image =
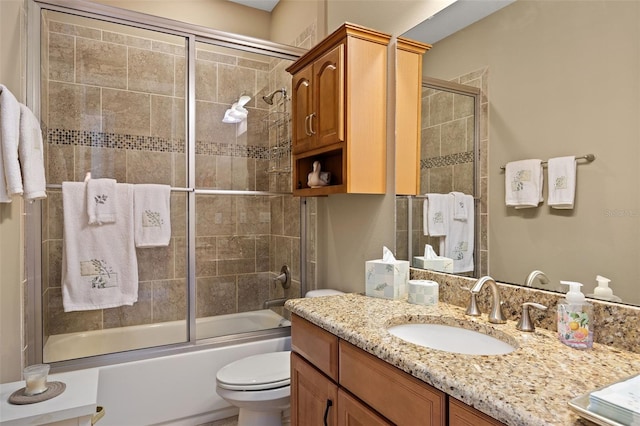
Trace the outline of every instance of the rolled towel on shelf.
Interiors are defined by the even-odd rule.
[[[116,222],[117,210],[118,210],[116,193],[117,189],[117,184],[115,179],[101,178],[103,179],[93,179],[89,178],[86,183],[87,205],[88,223],[92,225],[102,225],[108,223],[112,223]]]
[[[535,208],[543,201],[542,192],[543,181],[542,162],[540,159],[531,159],[512,162],[507,163],[505,170],[505,199],[506,205],[517,209],[526,208]]]
[[[134,186],[135,243],[137,248],[161,247],[168,246],[171,238],[170,199],[171,187],[167,185],[149,184],[139,184]]]
[[[576,180],[576,160],[575,156],[566,156],[548,159],[548,205],[556,209],[573,209],[575,200]]]

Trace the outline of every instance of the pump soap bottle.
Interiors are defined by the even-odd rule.
[[[593,342],[593,306],[586,301],[584,294],[580,291],[581,283],[568,281],[561,281],[561,284],[568,285],[570,288],[565,298],[560,300],[558,304],[558,335],[561,342],[571,347],[579,349],[591,349]]]

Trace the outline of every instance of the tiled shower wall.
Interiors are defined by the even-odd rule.
[[[184,41],[180,38],[139,31],[133,34],[124,27],[59,22],[51,18],[44,29],[43,52],[43,123],[46,128],[47,183],[52,184],[82,180],[88,171],[94,178],[109,177],[121,182],[166,184],[176,187],[186,187],[184,103],[185,69]],[[286,172],[268,173],[276,160],[272,148],[274,143],[289,144],[287,140],[275,141],[268,120],[273,110],[261,98],[276,88],[290,87],[290,76],[283,71],[289,62],[201,44],[196,47],[196,188],[271,191],[290,191],[290,174]],[[284,296],[284,290],[273,285],[272,278],[285,262],[292,269],[293,284],[286,296],[297,297],[300,291],[299,250],[299,199],[289,195],[259,196],[200,195],[196,195],[196,280],[198,317],[261,309],[264,299]],[[61,294],[62,204],[60,189],[52,189],[43,205],[43,311],[45,335],[184,319],[186,315],[187,275],[187,195],[182,192],[171,192],[172,237],[168,248],[137,249],[139,274],[139,301],[132,306],[100,310],[64,313]],[[238,125],[221,123],[224,113],[242,94],[251,96],[246,132],[238,131]],[[279,149],[279,155],[288,156],[286,149]]]
[[[480,259],[476,259],[476,263],[479,267],[478,271],[482,275],[487,273],[488,263],[487,221],[488,217],[487,205],[488,119],[488,68],[460,76],[454,82],[480,88],[480,150],[480,181],[475,194],[473,187],[473,168],[474,106],[472,97],[423,87],[421,127],[421,154],[420,158],[421,182],[421,193],[446,193],[457,191],[474,195],[479,198],[480,218],[480,245]],[[413,205],[411,230],[412,234],[412,251],[414,256],[422,255],[425,244],[430,244],[438,253],[440,241],[436,238],[425,236],[423,232],[423,198],[413,198]],[[396,197],[396,248],[399,258],[408,259],[407,236],[408,229],[407,218],[408,201],[406,197]]]

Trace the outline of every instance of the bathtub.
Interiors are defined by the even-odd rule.
[[[187,341],[186,332],[186,324],[183,320],[91,331],[70,333],[49,336],[44,346],[43,353],[43,362],[47,363],[136,349],[152,347],[183,342]],[[266,309],[254,311],[200,318],[196,319],[196,331],[197,339],[201,339],[290,326],[290,322],[271,310]]]
[[[230,342],[228,346],[193,348],[186,352],[106,366],[98,368],[98,405],[104,407],[105,414],[97,426],[125,426],[158,425],[193,426],[215,421],[237,415],[238,410],[219,397],[215,391],[215,377],[218,370],[225,365],[240,358],[261,353],[291,350],[290,336],[283,336],[254,341],[237,343]],[[129,349],[185,341],[185,321],[174,321],[156,324],[51,336],[45,346],[45,355],[52,359],[67,359]],[[271,310],[263,310],[243,313],[197,319],[197,338],[205,338],[289,326],[290,322]]]
[[[130,426],[153,425],[196,426],[237,415],[238,409],[233,407],[217,395],[215,388],[215,377],[218,370],[225,365],[240,358],[261,353],[290,350],[290,337],[281,337],[271,339],[202,350],[103,367],[99,368],[97,401],[105,410],[105,415],[96,426]]]

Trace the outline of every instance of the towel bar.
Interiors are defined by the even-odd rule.
[[[587,162],[591,162],[595,160],[595,158],[596,158],[594,154],[587,154],[582,156],[576,157],[576,160],[581,159],[587,160]],[[501,170],[505,170],[506,168],[506,166],[504,165],[500,167]],[[547,163],[547,161],[542,161],[541,163],[542,165],[546,165]]]

